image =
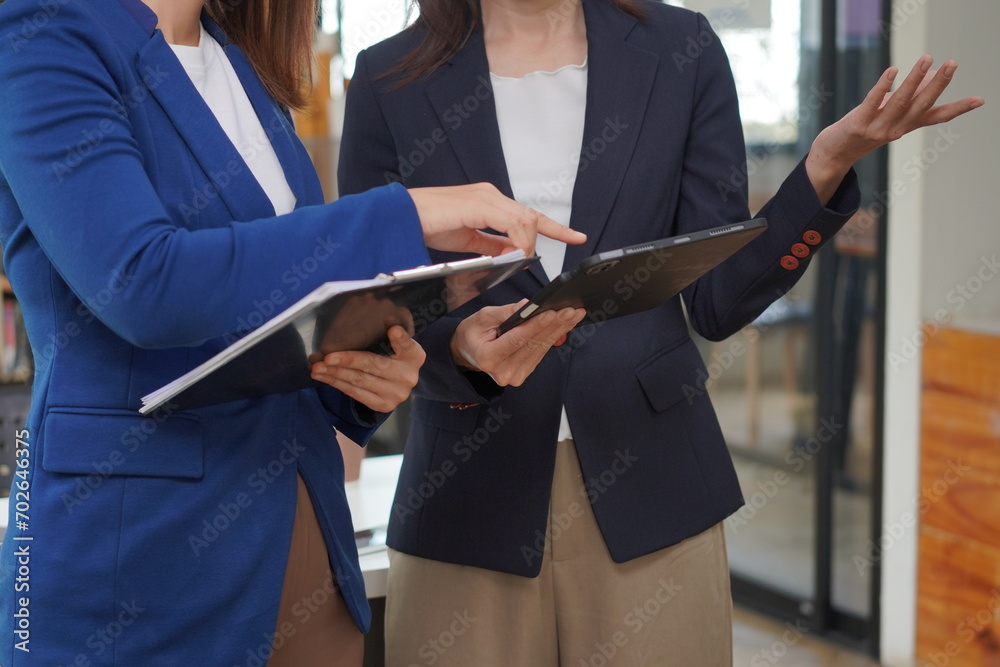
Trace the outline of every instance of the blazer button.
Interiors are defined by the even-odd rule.
[[[804,244],[796,243],[791,248],[791,252],[795,257],[800,258],[807,258],[810,254],[810,248]]]
[[[787,270],[791,271],[797,269],[799,266],[799,261],[794,257],[790,255],[786,255],[780,259],[780,265]]]
[[[805,232],[803,236],[803,240],[808,244],[814,246],[820,244],[822,240],[822,236],[818,232],[811,230]]]

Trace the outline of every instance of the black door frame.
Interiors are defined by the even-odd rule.
[[[846,444],[847,430],[843,429],[817,453],[814,529],[814,595],[812,599],[795,598],[749,578],[732,574],[733,599],[739,604],[788,623],[805,621],[812,633],[838,641],[878,659],[880,654],[881,610],[881,563],[876,559],[871,569],[869,600],[870,618],[865,618],[838,610],[832,602],[833,568],[834,453]],[[875,263],[877,278],[875,313],[875,365],[872,482],[871,486],[872,512],[871,540],[878,545],[882,530],[884,390],[885,384],[886,261],[888,242],[888,232],[884,218],[878,226],[878,249]],[[815,361],[818,393],[816,423],[824,416],[831,414],[830,405],[834,391],[832,369],[832,334],[833,266],[828,248],[818,256],[819,284],[816,307],[818,322]],[[839,61],[838,44],[838,0],[820,0],[821,22],[819,81],[821,89],[837,91]],[[883,149],[877,156],[877,189],[884,192],[888,181],[887,151]],[[836,103],[824,104],[819,111],[821,128],[836,122],[839,116]],[[882,26],[891,25],[891,0],[882,0]],[[887,34],[882,44],[882,68],[889,67],[890,45]]]

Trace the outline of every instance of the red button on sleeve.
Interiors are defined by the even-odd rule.
[[[808,244],[814,246],[820,244],[822,240],[822,236],[817,232],[812,230],[808,230],[803,235],[803,240]]]
[[[803,244],[796,243],[791,248],[792,255],[798,258],[805,258],[809,256],[811,251],[809,247]]]
[[[796,270],[799,266],[799,261],[794,257],[790,255],[786,255],[780,259],[780,265],[787,270]]]

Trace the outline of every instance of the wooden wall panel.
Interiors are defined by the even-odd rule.
[[[924,386],[922,405],[921,491],[917,642],[918,664],[956,667],[975,666],[1000,667],[1000,338],[945,329],[930,339],[923,350]]]
[[[926,504],[921,516],[922,525],[930,526],[1000,548],[1000,440],[993,423],[1000,410],[1000,406],[991,406],[981,401],[933,390],[924,390],[922,404],[921,497]]]
[[[1000,337],[949,329],[943,329],[930,338],[924,348],[924,387],[930,389],[935,389],[956,395],[989,402],[1000,407]]]
[[[922,529],[920,540],[920,587],[918,601],[917,664],[956,667],[974,666],[979,667],[1000,665],[1000,624],[996,613],[1000,610],[1000,550],[933,529]]]

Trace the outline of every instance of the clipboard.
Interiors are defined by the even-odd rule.
[[[542,313],[569,307],[587,309],[587,315],[578,326],[600,322],[653,308],[673,297],[747,244],[767,229],[766,219],[755,219],[599,253],[584,260],[573,269],[560,275],[498,327],[498,336]]]
[[[186,409],[298,390],[319,385],[310,376],[310,365],[335,351],[362,350],[387,355],[393,353],[386,334],[390,326],[401,325],[412,335],[417,335],[433,322],[537,261],[538,257],[525,257],[521,250],[497,257],[483,257],[382,274],[371,280],[329,282],[322,285],[254,331],[167,385],[143,397],[140,413],[147,415],[169,403],[174,409]]]

